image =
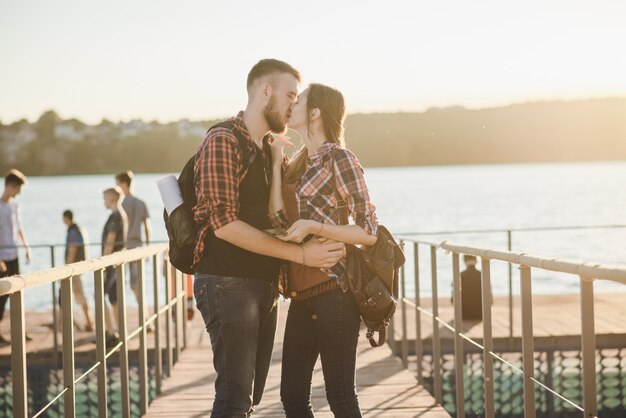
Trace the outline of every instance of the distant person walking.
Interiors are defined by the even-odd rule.
[[[20,273],[19,268],[17,242],[21,241],[26,251],[26,259],[27,265],[31,260],[31,251],[27,241],[26,236],[21,224],[21,217],[17,202],[15,198],[21,191],[22,186],[27,183],[27,179],[25,175],[16,169],[12,169],[5,175],[5,186],[4,191],[0,200],[0,260],[5,267],[0,269],[0,277],[9,277]],[[0,322],[3,318],[6,304],[9,298],[9,295],[0,296]],[[10,342],[0,335],[0,346],[10,345]],[[28,336],[26,339],[31,340]]]
[[[127,217],[121,204],[122,190],[117,186],[103,191],[104,204],[111,212],[103,228],[102,235],[102,255],[108,255],[124,249],[127,235]],[[114,313],[115,323],[111,322],[110,313],[107,307],[105,318],[107,321],[107,343],[115,342],[119,337],[117,334],[118,314],[117,303],[117,286],[116,268],[112,266],[105,269],[105,291],[108,296],[110,303]]]
[[[126,244],[126,249],[132,249],[142,246],[143,243],[141,235],[141,228],[144,232],[146,245],[150,244],[150,234],[149,213],[145,202],[133,195],[131,191],[131,185],[133,181],[134,175],[132,171],[126,171],[116,175],[116,184],[122,191],[123,195],[122,206],[127,215],[128,227],[128,234]],[[130,284],[137,301],[139,303],[139,261],[130,262]]]
[[[86,260],[86,250],[87,236],[85,231],[74,222],[74,216],[72,210],[65,210],[63,213],[63,221],[67,227],[65,258],[65,263],[68,264]],[[84,291],[80,274],[72,277],[72,288],[75,300],[82,308],[85,319],[85,331],[89,332],[93,331],[93,323],[90,316],[88,303]]]

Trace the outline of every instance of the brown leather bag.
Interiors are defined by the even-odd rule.
[[[303,300],[336,288],[336,281],[332,279],[324,272],[320,268],[305,266],[295,263],[289,263],[287,267],[286,278],[283,277],[283,288],[284,296],[297,300]],[[285,206],[286,215],[290,223],[295,222],[299,217],[296,199],[296,184],[288,184],[284,183],[282,187],[282,195]]]

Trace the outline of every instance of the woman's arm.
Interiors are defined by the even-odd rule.
[[[361,227],[357,225],[337,225],[323,224],[319,222],[310,220],[297,220],[289,229],[286,236],[280,238],[286,241],[302,242],[305,237],[312,234],[348,244],[371,246],[375,244],[377,239],[376,235],[372,235],[367,232]]]

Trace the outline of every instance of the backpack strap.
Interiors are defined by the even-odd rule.
[[[333,185],[336,201],[336,209],[338,213],[339,217],[339,225],[349,225],[348,216],[347,205],[345,201],[341,196],[338,190],[338,184],[335,173],[335,167],[334,150],[331,150],[330,155],[331,153],[331,173]]]
[[[230,130],[233,134],[237,140],[240,151],[242,156],[242,160],[243,164],[242,173],[245,173],[255,160],[257,155],[256,152],[250,153],[248,147],[248,139],[243,136],[239,129],[236,129],[233,123],[226,121],[224,121],[219,123],[212,126],[208,131],[209,131],[215,128],[224,128]]]
[[[386,326],[385,328],[384,326],[377,330],[379,333],[379,337],[377,342],[375,338],[374,339],[374,334],[376,331],[369,328],[367,328],[366,337],[369,340],[371,347],[376,348],[381,346],[384,344],[386,337]]]

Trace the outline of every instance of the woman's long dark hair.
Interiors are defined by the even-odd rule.
[[[344,147],[344,125],[346,114],[344,98],[341,92],[331,87],[314,83],[309,86],[307,101],[307,125],[309,125],[309,116],[312,109],[319,109],[323,130],[326,140]],[[296,155],[290,163],[285,174],[285,183],[296,183],[302,176],[306,170],[308,154],[307,148],[303,147]]]

